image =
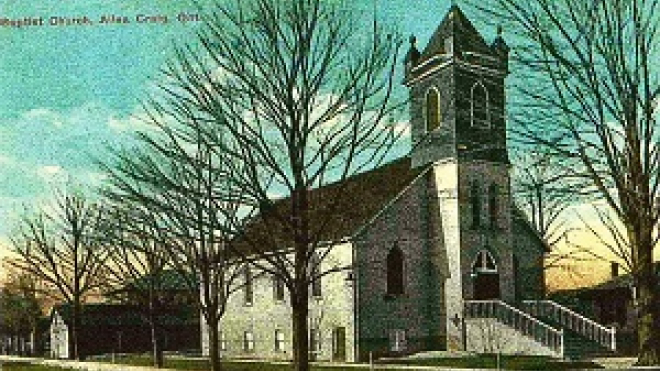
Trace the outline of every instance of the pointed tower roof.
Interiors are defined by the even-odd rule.
[[[501,24],[497,29],[497,36],[493,42],[491,46],[494,49],[500,53],[504,54],[508,54],[510,50],[509,46],[507,44],[504,40],[502,36],[503,30]]]
[[[469,51],[486,54],[490,54],[491,50],[483,38],[473,25],[468,19],[458,5],[454,4],[448,11],[443,20],[434,33],[421,55],[422,60],[426,59],[438,54],[445,54],[451,52],[447,48],[447,42],[451,37],[452,48],[455,53],[459,53],[465,51]]]
[[[410,46],[408,51],[404,59],[404,64],[413,63],[411,64],[416,64],[420,56],[420,52],[418,50],[416,46],[416,37],[412,34],[409,40],[410,42]]]

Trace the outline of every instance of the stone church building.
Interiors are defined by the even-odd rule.
[[[508,47],[500,35],[489,43],[479,33],[458,6],[454,5],[448,12],[424,49],[419,51],[413,37],[405,61],[405,83],[410,95],[410,124],[413,144],[410,155],[346,180],[353,200],[344,210],[351,226],[333,232],[333,240],[341,240],[321,265],[352,267],[347,271],[326,276],[312,288],[310,304],[310,348],[315,359],[355,361],[368,359],[370,353],[380,355],[432,350],[475,348],[474,335],[469,333],[470,321],[476,317],[498,318],[506,311],[511,318],[533,318],[515,307],[526,299],[538,299],[544,296],[543,258],[548,248],[513,203],[510,182],[510,164],[506,142],[506,109],[505,80],[508,74]],[[291,359],[291,312],[282,283],[246,270],[246,289],[230,298],[225,316],[221,322],[220,349],[225,357]],[[559,335],[533,321],[539,329],[522,337],[536,341],[551,350],[546,354],[561,355]],[[203,331],[204,352],[208,354],[207,331]]]

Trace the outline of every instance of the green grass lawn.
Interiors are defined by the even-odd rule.
[[[548,357],[539,356],[507,355],[500,356],[500,365],[503,369],[516,370],[563,370],[587,368],[602,368],[601,366],[589,361],[562,361]],[[467,368],[497,368],[497,355],[493,354],[485,354],[472,356],[456,358],[415,359],[405,359],[382,361],[378,363],[381,363],[446,367]]]
[[[64,371],[65,369],[50,366],[38,365],[34,365],[26,363],[0,363],[0,371]]]
[[[533,356],[513,356],[503,355],[500,359],[502,368],[512,370],[563,370],[587,368],[601,368],[600,365],[587,361],[570,362],[557,360],[549,357]],[[400,359],[377,362],[376,369],[379,364],[395,364],[429,366],[463,368],[497,368],[497,355],[476,355],[467,357],[455,358],[413,359]],[[274,364],[258,362],[241,362],[223,361],[223,370],[228,371],[286,371],[292,368],[287,364]],[[185,370],[209,370],[209,363],[205,360],[175,358],[166,356],[164,367]],[[117,363],[146,366],[152,365],[151,358],[145,355],[124,357],[117,359]],[[314,365],[311,370],[324,371],[342,371],[340,367],[325,367],[321,365]],[[369,370],[351,367],[350,371]],[[102,360],[107,362],[110,360]]]
[[[587,361],[577,362],[564,362],[549,357],[531,356],[512,356],[504,355],[500,357],[501,367],[508,370],[542,370],[547,371],[592,368],[602,368],[597,364]],[[378,364],[393,364],[431,366],[453,368],[490,368],[495,369],[497,365],[497,355],[477,355],[457,358],[413,359],[398,359],[378,361],[374,368],[378,369]],[[248,362],[223,361],[223,371],[287,371],[291,370],[290,364],[274,364],[254,361]],[[176,357],[166,357],[164,367],[181,370],[194,370],[205,371],[210,369],[208,361],[199,359],[184,359]],[[0,367],[0,371],[64,371],[65,369],[52,366],[34,365],[23,363],[5,363]],[[132,355],[117,358],[115,363],[131,365],[148,366],[152,364],[150,355]],[[315,371],[341,371],[345,369],[352,371],[369,371],[369,368],[351,368],[330,367],[316,364],[311,369]],[[110,358],[94,359],[100,362],[111,362]],[[388,367],[387,371],[397,371]]]

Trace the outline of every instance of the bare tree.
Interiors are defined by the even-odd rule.
[[[231,292],[236,290],[235,280],[240,270],[239,259],[229,251],[227,244],[230,237],[224,236],[226,217],[238,212],[238,204],[230,201],[223,195],[227,177],[222,168],[222,157],[214,154],[208,143],[199,139],[201,134],[199,121],[187,112],[175,117],[181,121],[174,121],[158,112],[159,103],[153,100],[147,108],[149,121],[155,125],[154,132],[138,134],[142,145],[139,149],[118,150],[110,163],[102,165],[109,174],[111,187],[105,191],[106,196],[115,202],[137,204],[150,222],[150,231],[142,231],[157,250],[166,253],[169,260],[195,298],[207,325],[212,370],[221,369],[219,349],[219,323],[226,310],[226,303]],[[186,134],[191,134],[195,140],[188,140]],[[190,126],[184,128],[183,121]],[[192,128],[192,133],[184,131]]]
[[[306,371],[309,367],[308,321],[310,285],[323,276],[348,267],[335,268],[323,271],[320,267],[338,241],[328,240],[326,231],[342,222],[342,206],[349,195],[343,181],[356,173],[375,167],[387,156],[400,135],[395,125],[398,106],[391,97],[400,40],[384,30],[374,19],[367,29],[359,29],[350,9],[341,7],[335,3],[317,0],[286,2],[271,0],[231,1],[221,5],[209,15],[196,44],[180,49],[176,60],[164,70],[170,85],[163,89],[170,101],[158,110],[163,116],[180,117],[182,112],[192,112],[203,124],[203,141],[214,144],[210,148],[219,156],[226,158],[225,169],[230,182],[228,197],[239,204],[242,212],[224,216],[231,222],[226,230],[234,244],[235,251],[263,271],[282,279],[290,294],[293,312],[293,356],[296,369]],[[312,196],[314,190],[331,183],[335,185],[319,200]]]
[[[394,104],[391,96],[400,41],[374,21],[367,30],[357,30],[351,11],[330,2],[315,0],[289,2],[258,0],[249,2],[229,1],[211,10],[195,43],[178,49],[176,59],[166,66],[159,97],[150,103],[150,118],[167,140],[167,145],[147,134],[142,137],[161,157],[132,160],[129,154],[123,155],[120,168],[109,169],[117,187],[140,203],[145,192],[163,200],[150,203],[162,205],[160,212],[169,214],[169,231],[196,231],[196,235],[173,234],[177,254],[195,258],[178,260],[192,266],[217,262],[213,270],[201,271],[203,305],[227,299],[221,290],[207,290],[209,284],[223,286],[218,280],[226,273],[228,251],[283,281],[290,294],[293,310],[294,365],[298,370],[305,371],[309,368],[308,342],[309,286],[323,276],[348,267],[338,267],[323,271],[319,267],[338,241],[327,240],[327,230],[347,221],[341,217],[349,193],[343,181],[352,175],[376,166],[386,157],[402,132],[395,126],[399,104]],[[128,186],[127,178],[159,186],[149,189]],[[323,200],[312,198],[313,190],[331,183],[335,185],[322,194]],[[210,329],[217,323],[214,315],[207,318]],[[192,222],[199,228],[178,228]],[[210,338],[211,348],[217,347],[217,339]],[[221,215],[222,221],[212,220],[215,215]]]
[[[102,210],[82,193],[77,191],[57,192],[52,211],[39,211],[23,218],[17,233],[12,239],[13,251],[18,255],[17,259],[11,261],[15,267],[40,280],[46,285],[51,287],[56,294],[73,308],[71,325],[73,344],[72,358],[79,359],[85,356],[79,353],[78,335],[81,313],[81,306],[87,295],[103,285],[104,264],[107,254],[99,246],[99,234],[102,230]]]
[[[168,279],[168,271],[171,267],[170,255],[161,245],[157,230],[158,226],[153,215],[138,208],[131,208],[125,205],[115,208],[115,212],[107,213],[106,225],[109,232],[105,235],[108,252],[106,290],[111,295],[123,297],[123,301],[141,306],[146,309],[146,318],[151,330],[153,358],[154,366],[158,368],[163,367],[163,345],[162,335],[163,330],[162,317],[171,308],[176,305],[192,303],[179,303],[176,298],[172,297]]]
[[[626,244],[630,250],[630,267],[638,294],[638,315],[639,365],[660,365],[660,295],[653,267],[653,251],[658,239],[656,229],[660,212],[657,201],[659,196],[657,103],[660,93],[660,72],[655,65],[659,55],[660,37],[657,32],[660,19],[657,0],[576,1],[572,0],[496,0],[493,7],[480,7],[495,19],[505,23],[519,38],[513,39],[514,62],[520,79],[515,87],[518,98],[509,114],[516,136],[534,145],[541,146],[555,156],[575,163],[570,176],[586,183],[588,191],[597,198],[604,200],[624,229]]]
[[[596,259],[591,247],[578,245],[573,242],[569,236],[579,229],[572,225],[567,214],[570,208],[580,202],[580,195],[576,194],[577,183],[570,181],[568,165],[543,152],[519,150],[515,155],[512,187],[516,203],[526,214],[535,230],[548,246],[550,253],[545,257],[544,270],[559,269],[570,274],[578,274],[574,263],[582,263]]]
[[[552,158],[548,155],[536,152],[532,152],[517,156],[517,165],[514,170],[514,194],[519,204],[528,215],[532,224],[536,230],[551,248],[555,247],[569,232],[564,216],[567,209],[571,206],[574,197],[570,189],[570,185],[565,182],[567,172],[559,166],[552,163]]]
[[[26,350],[24,346],[20,348],[19,344],[25,345],[31,332],[35,331],[37,326],[37,322],[43,314],[44,302],[43,297],[39,294],[40,290],[39,283],[35,278],[24,272],[18,272],[12,271],[9,265],[5,280],[0,287],[0,342],[4,342],[7,338],[13,338],[12,345],[12,349],[4,349],[5,351],[16,352],[23,354]],[[36,339],[32,339],[33,346]]]

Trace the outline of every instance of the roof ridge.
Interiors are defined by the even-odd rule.
[[[476,37],[476,41],[482,45],[469,45],[480,49],[489,48],[488,44],[484,38],[457,4],[453,4],[447,12],[429,40],[428,44],[421,53],[421,58],[424,59],[431,57],[437,54],[446,54],[450,51],[445,50],[446,46],[445,41],[449,36],[460,39],[472,37]],[[464,40],[452,40],[454,50],[459,50],[466,46],[463,42],[456,43]]]

